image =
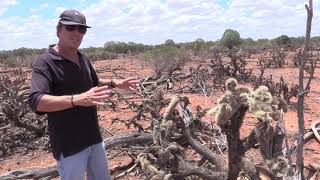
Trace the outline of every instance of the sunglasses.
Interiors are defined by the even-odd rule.
[[[87,29],[85,26],[73,25],[64,25],[66,30],[70,32],[77,30],[78,30],[79,33],[84,34],[86,33]]]

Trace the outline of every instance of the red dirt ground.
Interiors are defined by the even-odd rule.
[[[0,175],[11,170],[46,167],[56,164],[50,153],[37,151],[29,154],[18,154],[2,159],[0,156]],[[134,76],[145,77],[152,74],[151,70],[146,68],[142,69],[142,67],[139,63],[139,61],[134,58],[129,58],[125,59],[120,59],[94,62],[94,66],[97,68],[106,67],[110,67],[114,68],[119,67],[126,68],[126,72],[121,71],[120,75],[124,77]],[[320,102],[320,70],[317,68],[315,76],[311,84],[311,91],[306,98],[305,113],[305,127],[309,128],[312,121],[319,120],[320,114],[319,106]],[[110,119],[117,117],[121,119],[128,119],[132,114],[129,112],[124,112],[98,111],[102,119],[99,124],[115,134],[122,134],[131,131],[126,128],[123,123],[117,123],[111,124]],[[313,139],[304,145],[304,154],[305,164],[312,164],[313,166],[320,167],[320,143]],[[298,83],[298,68],[286,67],[286,68],[276,69],[268,69],[265,73],[265,75],[273,74],[273,80],[278,80],[282,74],[285,80],[291,83]],[[221,92],[217,92],[206,99],[200,94],[183,94],[189,97],[193,110],[197,105],[201,105],[204,108],[208,108],[213,107]],[[298,130],[297,116],[297,112],[291,108],[289,112],[285,114],[285,123],[289,136],[292,137],[297,134]],[[255,119],[248,114],[245,119],[244,124],[241,131],[241,135],[244,136],[248,135],[251,130],[254,127]],[[112,170],[116,166],[130,162],[130,158],[126,156],[117,156],[112,159],[109,159],[109,166]],[[256,160],[261,160],[258,152],[254,151],[249,155]],[[103,73],[99,76],[107,78],[114,77],[109,73]],[[138,179],[136,176],[128,174],[127,178],[132,179]],[[211,121],[210,117],[206,116],[202,118],[206,121]],[[187,66],[197,66],[193,63]],[[257,56],[252,56],[256,60]],[[148,124],[150,122],[144,122],[144,124]],[[296,99],[292,99],[292,101],[296,101]],[[253,63],[252,66],[256,66]]]

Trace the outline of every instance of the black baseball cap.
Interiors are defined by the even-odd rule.
[[[84,15],[80,12],[76,10],[72,9],[68,9],[64,11],[63,11],[59,17],[60,18],[59,22],[62,24],[67,25],[78,25],[85,26],[87,28],[91,28],[91,27],[86,25],[86,19]]]

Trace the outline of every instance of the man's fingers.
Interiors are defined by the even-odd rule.
[[[111,95],[112,94],[109,94],[105,95],[95,96],[90,99],[93,101],[98,101],[106,99],[110,97]]]
[[[98,87],[94,89],[93,88],[93,92],[97,93],[98,92],[104,91],[108,89],[108,86],[100,86],[102,87]]]
[[[98,105],[105,105],[105,103],[104,102],[96,101],[92,101],[93,104]]]
[[[92,88],[89,90],[94,91],[98,88],[100,87],[98,87],[97,86]]]
[[[126,79],[125,80],[125,81],[131,84],[135,83],[139,83],[140,81],[141,80],[135,77],[131,77]]]
[[[133,80],[128,83],[133,84],[138,84],[138,86],[140,81],[138,80]]]
[[[139,83],[141,81],[137,79],[131,79],[129,80],[128,81],[128,82],[133,83]]]
[[[94,96],[108,95],[110,95],[112,93],[111,90],[107,90],[103,91],[100,91],[95,93]]]
[[[139,79],[136,77],[130,77],[126,79],[128,81],[135,80]]]
[[[130,87],[138,87],[139,85],[139,83],[134,83],[130,84]]]

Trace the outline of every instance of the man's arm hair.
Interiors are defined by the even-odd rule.
[[[72,97],[71,95],[57,96],[47,95],[43,95],[40,99],[38,104],[37,107],[37,111],[40,112],[51,112],[60,111],[71,108],[74,106],[72,102]]]

